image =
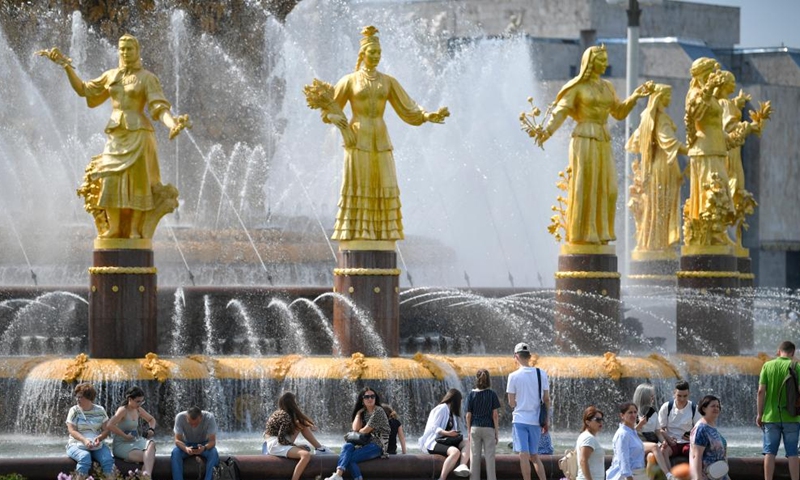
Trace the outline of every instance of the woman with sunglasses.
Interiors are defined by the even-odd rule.
[[[698,412],[703,416],[691,430],[690,439],[690,467],[692,480],[706,480],[710,478],[711,471],[721,467],[726,467],[727,457],[726,458],[727,442],[715,426],[721,410],[720,399],[712,395],[706,395],[698,405]],[[723,476],[716,475],[712,477],[721,480],[730,480],[728,475],[724,472]],[[723,468],[726,472],[728,468]]]
[[[606,480],[648,480],[645,467],[644,447],[635,430],[638,417],[638,409],[635,403],[628,402],[620,405],[619,409],[621,422],[613,438],[613,457],[611,465],[606,474]]]
[[[380,398],[376,392],[369,387],[365,387],[358,395],[352,414],[352,431],[371,435],[370,443],[362,446],[349,443],[345,443],[339,456],[336,471],[324,480],[342,480],[344,473],[349,471],[354,480],[359,480],[363,479],[358,463],[380,457],[388,458],[387,446],[390,429],[388,418],[380,403]]]
[[[139,386],[133,386],[125,394],[125,398],[109,422],[108,427],[113,434],[112,451],[114,456],[123,460],[134,463],[143,463],[142,475],[152,475],[156,448],[152,438],[155,434],[156,419],[141,407],[145,403],[144,392]],[[139,428],[140,419],[144,420],[149,427],[140,434]]]
[[[578,469],[577,480],[603,480],[605,476],[605,469],[604,458],[605,452],[596,437],[603,427],[604,417],[604,413],[594,406],[590,406],[585,409],[583,416],[583,424],[581,432],[576,443],[576,450],[578,457]]]
[[[76,404],[69,409],[66,422],[70,438],[67,447],[67,455],[77,462],[76,471],[79,478],[87,478],[93,461],[100,463],[105,478],[112,478],[114,463],[111,452],[104,441],[109,435],[107,427],[108,417],[104,408],[93,403],[96,397],[96,391],[91,383],[81,383],[75,387],[74,392]]]
[[[424,432],[418,442],[420,449],[424,452],[440,455],[446,457],[438,480],[445,480],[452,470],[456,476],[465,477],[470,476],[469,462],[470,458],[470,444],[464,437],[462,431],[461,409],[462,395],[458,389],[452,388],[445,395],[437,406],[432,409],[429,415]],[[456,439],[448,441],[444,439]]]

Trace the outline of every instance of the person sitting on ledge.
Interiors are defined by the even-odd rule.
[[[67,455],[77,462],[76,472],[79,478],[87,478],[93,460],[100,463],[105,478],[113,478],[114,461],[110,450],[107,445],[103,442],[109,434],[107,427],[108,417],[104,408],[93,403],[96,397],[96,391],[91,383],[81,383],[75,387],[74,391],[76,403],[69,410],[66,421],[69,437],[67,448]]]
[[[318,442],[312,431],[316,427],[313,421],[298,406],[295,396],[292,392],[284,392],[278,400],[278,409],[270,415],[266,423],[265,435],[266,439],[262,453],[299,460],[294,470],[291,480],[299,480],[310,460],[312,454],[308,445],[298,445],[294,443],[300,433],[319,453],[330,453],[329,449]]]
[[[214,415],[195,406],[193,406],[186,411],[181,412],[176,415],[174,426],[175,444],[171,454],[171,468],[173,480],[183,480],[183,460],[191,456],[205,458],[205,480],[211,480],[214,467],[219,464],[219,455],[215,447],[217,427]]]
[[[139,386],[133,386],[125,394],[125,398],[108,424],[108,428],[113,434],[112,452],[114,456],[123,460],[134,463],[143,463],[142,475],[151,476],[155,460],[155,442],[151,439],[155,434],[156,419],[141,407],[145,402],[144,392]],[[148,428],[140,433],[138,427],[140,418],[146,420]]]
[[[660,445],[665,458],[667,470],[670,466],[670,459],[677,456],[688,457],[690,448],[689,443],[689,434],[694,424],[700,420],[701,416],[696,407],[689,399],[689,383],[685,381],[679,381],[675,387],[673,400],[666,402],[660,407],[658,415],[659,426],[664,440]]]

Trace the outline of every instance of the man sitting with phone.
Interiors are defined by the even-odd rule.
[[[675,387],[673,400],[664,403],[661,407],[658,414],[659,424],[664,440],[660,448],[667,459],[678,456],[688,457],[690,448],[689,437],[693,425],[702,418],[696,407],[689,399],[689,384],[685,381],[679,381]]]
[[[176,415],[174,426],[175,446],[171,455],[171,467],[173,480],[183,480],[183,461],[190,456],[205,458],[205,480],[211,480],[214,467],[218,465],[219,461],[218,451],[215,447],[217,426],[214,415],[194,405],[186,411],[181,412]]]

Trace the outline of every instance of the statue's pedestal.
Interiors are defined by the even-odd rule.
[[[558,271],[555,275],[556,279],[556,309],[555,322],[556,344],[565,352],[578,352],[588,354],[602,354],[609,351],[617,352],[620,330],[619,322],[620,308],[620,275],[617,270],[617,258],[614,246],[604,245],[563,245],[558,260]]]
[[[681,269],[678,273],[677,334],[677,353],[704,355],[715,353],[721,355],[738,355],[740,347],[739,338],[740,324],[738,312],[738,300],[739,274],[737,260],[730,246],[684,246],[681,251]]]
[[[749,250],[738,246],[735,250],[737,261],[737,267],[739,274],[739,286],[740,310],[739,341],[741,350],[752,350],[754,347],[754,313],[753,315],[755,293],[754,288],[754,282],[755,276],[752,272],[751,259],[749,256]]]
[[[643,252],[637,251],[632,252],[630,261],[628,278],[631,285],[636,286],[649,286],[672,287],[676,286],[677,282],[677,278],[676,274],[679,269],[679,257],[676,251],[672,250],[664,251]]]
[[[396,253],[391,242],[392,250],[354,250],[340,249],[337,256],[339,266],[334,271],[334,291],[342,296],[335,297],[333,311],[333,322],[334,332],[339,343],[339,351],[333,354],[350,355],[358,351],[368,356],[399,356],[399,276],[400,272],[397,268]],[[379,344],[378,338],[383,344],[383,350]]]
[[[89,354],[96,358],[143,358],[147,353],[157,351],[157,279],[153,253],[149,240],[103,240],[97,239],[93,256],[93,266],[90,270],[89,317]],[[114,248],[122,246],[132,246],[145,248]]]

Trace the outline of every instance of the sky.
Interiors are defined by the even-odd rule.
[[[702,3],[740,7],[740,47],[749,48],[785,46],[800,49],[800,0],[690,0],[694,3]]]

